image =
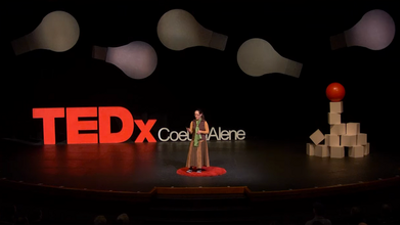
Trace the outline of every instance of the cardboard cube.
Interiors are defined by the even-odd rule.
[[[310,136],[310,138],[313,142],[316,145],[320,144],[325,138],[324,134],[318,129]]]
[[[329,150],[330,152],[330,158],[344,158],[345,156],[345,147],[343,146],[331,146]]]
[[[335,124],[330,126],[330,134],[341,135],[346,134],[346,124],[342,123],[340,124]]]
[[[369,155],[370,151],[370,143],[366,143],[368,144],[364,145],[364,155]]]
[[[328,113],[328,123],[331,125],[337,124],[341,124],[341,114],[339,113]]]
[[[347,123],[346,126],[346,134],[351,135],[356,135],[360,133],[360,124],[358,123]]]
[[[359,133],[358,135],[357,133],[357,145],[366,145],[367,143],[367,134],[363,133]]]
[[[343,111],[343,102],[341,101],[339,102],[330,102],[330,112],[333,113],[342,113]]]
[[[320,157],[329,157],[329,147],[326,145],[316,145],[315,148],[315,156]]]
[[[360,158],[364,157],[364,146],[360,146],[357,145],[349,147],[349,157],[356,158]]]
[[[307,143],[306,150],[307,148],[306,153],[307,155],[314,156],[315,154],[315,144],[309,143]]]
[[[352,146],[357,145],[357,135],[351,135],[345,134],[347,135],[341,135],[341,146],[351,147]]]
[[[338,135],[330,134],[326,134],[325,137],[325,145],[332,146],[340,146],[340,136]]]

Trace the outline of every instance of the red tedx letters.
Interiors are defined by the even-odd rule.
[[[134,123],[138,126],[141,132],[134,142],[143,142],[146,138],[148,142],[156,142],[156,140],[150,132],[156,121],[156,119],[149,119],[146,124],[141,120],[134,120],[130,112],[126,108],[122,107],[61,107],[59,108],[33,108],[33,118],[43,120],[43,130],[44,144],[55,144],[55,118],[62,118],[66,117],[67,141],[68,144],[79,144],[102,143],[119,143],[128,140],[131,136],[134,130]],[[119,132],[111,133],[111,117],[118,117],[122,122],[122,128]],[[88,120],[80,121],[79,118],[83,118],[98,117],[98,120]],[[98,130],[98,133],[79,133],[84,130],[89,131]]]

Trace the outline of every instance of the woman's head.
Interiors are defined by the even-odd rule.
[[[195,109],[194,115],[196,119],[197,120],[201,118],[203,121],[204,119],[204,115],[202,110],[198,109],[196,111]]]

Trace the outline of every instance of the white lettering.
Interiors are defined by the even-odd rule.
[[[182,141],[186,141],[187,139],[186,134],[188,134],[184,131],[180,131],[182,132],[179,132],[179,140]]]
[[[245,131],[241,130],[236,131],[234,130],[221,130],[221,127],[218,127],[218,134],[214,127],[212,127],[208,135],[206,135],[206,139],[208,140],[212,137],[216,139],[217,140],[232,140],[232,134],[234,135],[234,139],[237,140],[244,140],[246,135]],[[158,132],[158,139],[163,142],[170,141],[192,141],[191,137],[190,132],[186,131],[179,131],[181,132],[173,131],[171,132],[169,129],[164,127],[165,128],[161,128]],[[162,138],[161,132],[165,130],[168,134],[166,138]]]
[[[167,139],[162,139],[161,135],[161,131],[166,130],[168,133],[169,131],[169,129],[167,128],[161,128],[158,132],[158,136],[159,140],[164,142],[169,140],[169,136]]]
[[[240,130],[238,131],[237,132],[236,139],[240,140],[244,140],[245,138],[246,133],[245,132],[244,130]]]
[[[178,136],[178,132],[174,131],[170,133],[169,138],[171,141],[177,141],[179,137]],[[176,138],[174,139],[173,140],[173,136],[171,135],[176,134]]]
[[[236,137],[236,133],[237,132],[233,130],[229,130],[229,137],[230,139],[228,140],[231,140],[232,134],[233,132],[235,134],[234,137]],[[235,139],[236,141],[236,138]]]
[[[207,140],[210,140],[211,137],[214,137],[218,140],[220,140],[217,133],[216,132],[215,128],[212,128],[210,131],[209,136],[208,134]]]
[[[231,138],[227,130],[223,130],[221,131],[220,129],[220,136],[219,134],[220,138],[220,139],[225,140],[231,140]]]

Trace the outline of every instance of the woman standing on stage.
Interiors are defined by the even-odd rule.
[[[186,128],[192,135],[192,140],[190,144],[186,165],[189,169],[186,172],[191,173],[195,168],[198,174],[202,172],[202,167],[209,167],[210,165],[209,161],[208,146],[206,138],[209,131],[209,127],[207,121],[205,120],[203,112],[200,110],[196,110],[194,114],[195,118],[190,124],[190,128]]]

